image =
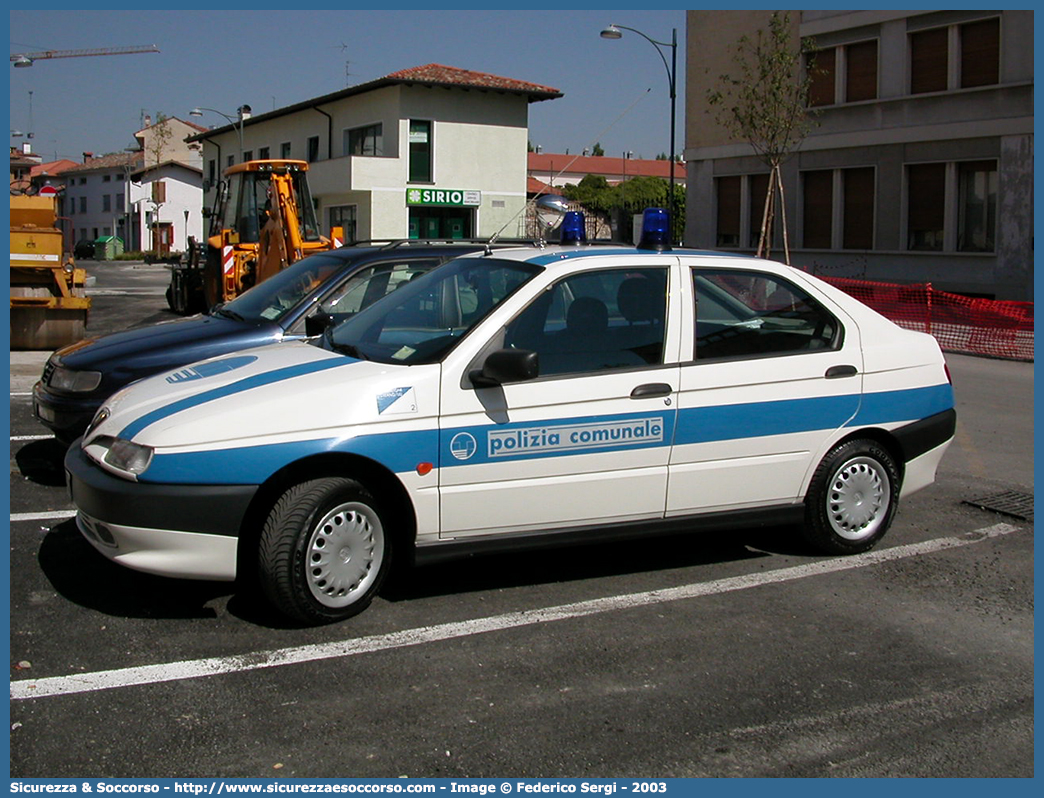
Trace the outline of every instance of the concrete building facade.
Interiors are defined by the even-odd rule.
[[[1033,300],[1033,11],[796,11],[791,13],[793,47],[812,42],[815,54],[810,103],[818,111],[815,127],[783,168],[792,264],[823,275],[905,283],[926,282],[943,291],[1008,300]],[[749,251],[756,246],[768,170],[745,142],[734,141],[708,110],[706,95],[722,74],[734,73],[733,54],[738,37],[766,29],[771,11],[688,11],[687,68],[686,160],[688,172],[687,245]],[[778,238],[772,255],[781,255]]]
[[[513,79],[435,64],[400,71],[376,80],[270,112],[246,117],[188,139],[203,143],[205,183],[208,203],[223,170],[244,160],[289,158],[309,161],[309,185],[322,227],[343,226],[347,241],[399,238],[449,238],[488,237],[506,228],[504,235],[517,235],[524,225],[527,177],[528,103],[561,97],[559,90]]]

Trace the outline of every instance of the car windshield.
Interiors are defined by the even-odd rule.
[[[299,261],[256,286],[251,288],[235,299],[223,305],[215,312],[219,315],[249,321],[278,321],[346,265],[346,258],[333,252],[314,254]]]
[[[323,344],[350,356],[387,363],[407,365],[436,362],[444,357],[468,332],[503,300],[543,269],[529,264],[483,257],[455,260],[401,285],[398,289],[329,331],[323,338]]]

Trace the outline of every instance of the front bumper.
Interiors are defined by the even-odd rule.
[[[157,485],[123,480],[101,469],[86,456],[77,441],[67,451],[65,462],[71,496],[78,510],[77,525],[89,542],[107,558],[133,569],[159,575],[182,578],[233,580],[236,575],[236,557],[238,538],[244,515],[258,488],[254,485],[215,486],[199,485]]]
[[[53,432],[61,440],[69,442],[84,433],[104,400],[98,396],[78,397],[55,394],[48,390],[42,381],[38,381],[33,387],[32,407],[34,417]]]

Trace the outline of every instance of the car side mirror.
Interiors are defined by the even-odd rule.
[[[470,382],[478,388],[498,386],[507,383],[530,380],[539,376],[539,355],[535,351],[516,349],[501,349],[488,354],[480,370],[473,370],[468,375]]]
[[[335,320],[332,314],[321,311],[321,310],[305,318],[305,332],[307,337],[316,337],[322,335],[326,330],[335,326]]]

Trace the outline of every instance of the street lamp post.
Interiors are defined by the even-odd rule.
[[[246,105],[242,105],[237,110],[237,117],[233,117],[215,109],[210,108],[198,107],[193,108],[189,113],[190,116],[197,117],[202,117],[205,110],[219,115],[227,120],[234,128],[237,132],[239,138],[240,148],[240,162],[242,162],[245,149],[244,143],[243,126],[245,118],[249,117],[251,110],[250,106]]]
[[[636,29],[621,25],[612,24],[599,33],[602,38],[616,40],[622,38],[621,30],[628,30],[644,38],[654,46],[663,62],[668,75],[670,96],[670,149],[668,155],[670,166],[670,186],[669,209],[673,227],[675,216],[675,147],[676,79],[677,29],[672,27],[671,42],[661,42],[653,39],[644,33]],[[663,50],[666,46],[671,48],[671,60],[669,66]]]

